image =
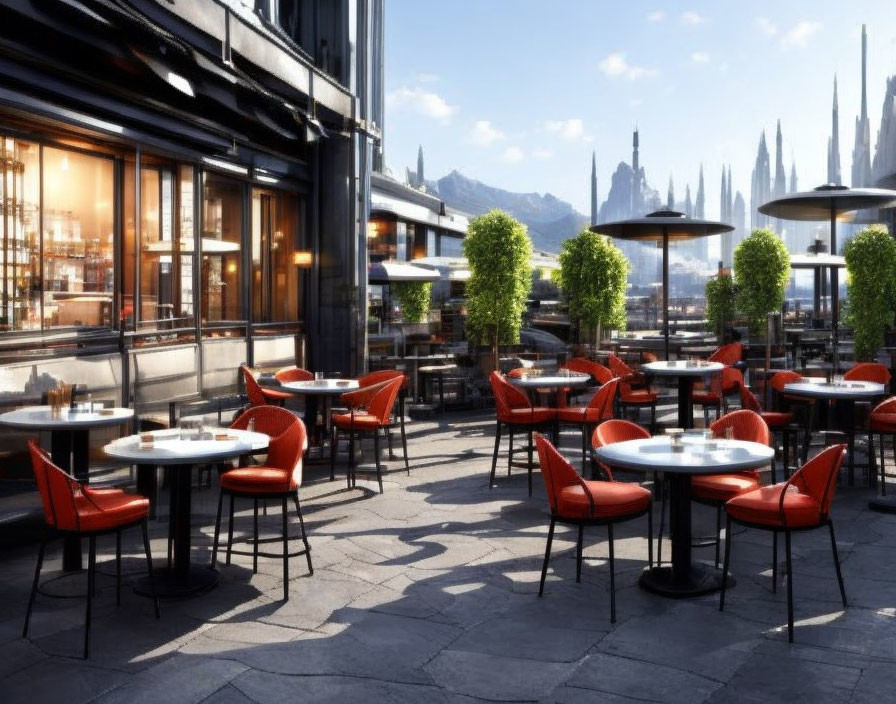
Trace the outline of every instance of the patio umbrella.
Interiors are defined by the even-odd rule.
[[[787,220],[812,221],[830,221],[830,254],[837,254],[837,219],[848,213],[858,210],[876,208],[888,208],[896,206],[896,191],[887,189],[867,188],[851,188],[841,185],[827,184],[818,187],[811,191],[792,193],[765,203],[758,208],[759,212],[774,217]],[[839,353],[838,349],[839,341],[838,311],[839,303],[839,279],[837,267],[831,267],[832,336],[833,340],[833,372],[837,374]]]
[[[591,231],[620,239],[661,243],[663,251],[662,293],[663,297],[663,329],[665,357],[669,359],[669,307],[668,303],[669,285],[669,271],[668,250],[669,242],[682,241],[731,231],[735,228],[727,223],[690,218],[679,212],[671,210],[661,210],[650,213],[644,217],[598,224],[591,227]]]

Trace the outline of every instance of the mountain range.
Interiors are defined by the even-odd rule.
[[[427,190],[440,198],[449,207],[474,215],[483,214],[495,208],[505,211],[526,225],[535,249],[554,253],[559,252],[562,241],[577,234],[587,222],[587,217],[575,210],[571,204],[548,193],[516,193],[497,188],[469,178],[455,170],[436,181],[426,181]]]

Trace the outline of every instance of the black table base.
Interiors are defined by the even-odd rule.
[[[181,598],[199,595],[215,587],[218,583],[219,578],[218,571],[207,566],[191,564],[187,566],[185,573],[175,568],[154,568],[155,591],[159,598]],[[148,576],[138,580],[134,587],[134,592],[142,596],[152,597],[152,590]]]
[[[53,463],[76,478],[79,482],[87,483],[89,479],[89,433],[88,429],[76,430],[61,430],[51,430],[51,448],[50,452]],[[80,538],[69,536],[64,539],[63,552],[63,570],[69,572],[82,570],[82,548]]]
[[[692,400],[692,394],[694,377],[689,375],[682,375],[678,377],[678,420],[679,426],[683,429],[690,429],[694,427],[694,416]]]

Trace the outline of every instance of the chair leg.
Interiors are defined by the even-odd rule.
[[[508,463],[507,468],[508,478],[511,474],[512,465],[513,447],[513,443],[514,429],[513,425],[508,425]]]
[[[330,443],[330,480],[335,481],[335,462],[338,440],[338,430],[334,424],[332,429]]]
[[[211,561],[211,567],[214,568],[216,564],[217,555],[219,543],[221,518],[223,499],[223,490],[219,494],[219,499],[217,509],[213,546]]]
[[[288,561],[289,557],[288,540],[287,500],[285,495],[281,502],[282,518],[283,561],[283,589],[284,593],[283,600],[288,602],[289,596],[289,565]]]
[[[355,432],[353,427],[349,432],[349,455],[348,470],[349,488],[353,488],[356,486],[355,465]]]
[[[527,470],[528,482],[528,494],[531,498],[533,489],[533,482],[532,478],[533,472],[533,450],[534,438],[532,429],[530,428],[527,434],[527,446],[528,466]]]
[[[154,607],[156,618],[160,619],[160,607],[154,579],[154,571],[148,532],[148,523],[145,517],[141,523],[141,525],[144,547],[147,563],[147,570],[151,592],[154,603]]]
[[[580,584],[581,580],[582,557],[583,549],[583,539],[584,527],[582,523],[578,527],[578,532],[576,548],[576,582]]]
[[[721,533],[721,521],[722,507],[720,503],[717,507],[716,535],[715,546],[715,568],[718,569],[720,561]]]
[[[581,436],[582,458],[582,473],[584,474],[586,466],[587,450],[587,439],[588,435],[589,427],[587,423],[583,423],[581,427]]]
[[[304,545],[307,564],[310,576],[314,574],[311,555],[311,548],[307,538],[305,526],[298,496],[298,492],[293,496],[299,520],[302,540]]]
[[[544,587],[545,583],[547,570],[550,556],[555,527],[555,518],[552,516],[550,523],[546,546],[545,555],[541,575],[538,595],[539,597],[543,596]]]
[[[772,573],[772,592],[777,593],[778,575],[778,531],[773,531],[773,550]]]
[[[785,529],[785,543],[786,561],[787,583],[788,619],[788,641],[793,643],[793,606],[792,583],[792,570],[791,547],[791,532]]]
[[[661,511],[657,542],[658,540],[657,551],[657,566],[662,566],[662,549],[666,510],[667,498],[667,485],[664,478],[660,487],[661,497]]]
[[[880,474],[881,492],[883,496],[886,496],[885,460],[885,447],[883,434],[879,434],[880,446]]]
[[[405,425],[403,415],[400,424],[400,430],[403,454],[406,471],[407,475],[410,475],[409,461],[407,447],[407,443]]]
[[[730,565],[730,556],[732,540],[731,521],[730,516],[726,516],[726,536],[724,558],[722,571],[723,571],[721,584],[719,606],[719,610],[723,612],[727,583],[727,577]]]
[[[257,573],[258,560],[259,542],[258,519],[258,499],[253,499],[253,538],[254,536],[253,545],[253,574]]]
[[[95,544],[96,538],[91,534],[89,541],[88,574],[87,599],[85,625],[84,652],[83,656],[85,660],[89,658],[90,632],[93,594],[95,586],[95,567],[96,553]]]
[[[119,529],[116,533],[116,605],[120,607],[121,601],[121,532]]]
[[[231,565],[231,555],[233,539],[234,511],[234,497],[231,493],[229,511],[228,532],[228,540],[225,565]]]
[[[651,433],[654,434],[656,433],[656,404],[651,404]]]
[[[610,594],[611,616],[611,623],[616,623],[615,582],[614,547],[614,541],[613,524],[608,522],[609,563],[610,577]]]
[[[703,405],[704,428],[709,428],[710,423],[709,420],[709,409],[708,405]]]
[[[393,448],[392,436],[390,427],[386,426],[384,430],[386,436],[388,451],[388,455],[390,461],[395,459]]]
[[[501,436],[501,424],[499,420],[496,425],[495,438],[495,442],[491,469],[489,481],[489,488],[492,489],[495,483],[495,479],[499,447]]]
[[[843,606],[845,609],[847,606],[847,602],[844,584],[842,576],[839,558],[834,531],[833,522],[829,519],[828,524],[830,533],[833,557]]]
[[[33,582],[31,591],[28,603],[22,637],[27,639],[30,624],[30,620],[39,584],[39,578],[45,553],[46,539],[42,539],[40,544]]]
[[[653,518],[652,513],[653,505],[652,501],[647,512],[648,532],[647,530],[648,538],[648,568],[652,570],[653,564]]]
[[[374,444],[374,454],[377,477],[379,488],[379,493],[383,494],[383,488],[380,457],[380,452],[379,431],[375,429],[373,434]]]

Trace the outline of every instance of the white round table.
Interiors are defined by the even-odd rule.
[[[52,462],[81,482],[87,483],[89,479],[89,433],[91,429],[120,426],[133,420],[134,410],[127,408],[115,408],[91,410],[81,410],[84,404],[80,404],[74,409],[64,408],[58,417],[54,417],[49,406],[27,406],[0,414],[0,425],[20,430],[50,432],[50,453]],[[81,570],[81,539],[69,537],[64,540],[63,557],[63,569],[68,571]]]
[[[559,390],[569,387],[578,387],[586,385],[591,379],[590,375],[585,373],[570,371],[567,375],[558,373],[526,375],[519,377],[506,376],[507,381],[517,387],[530,392],[539,389],[548,389],[552,391],[555,398]]]
[[[658,566],[645,570],[638,581],[641,587],[654,593],[675,598],[693,597],[716,591],[721,587],[722,571],[709,564],[694,562],[691,556],[692,539],[691,522],[691,476],[734,472],[755,469],[769,464],[775,455],[773,449],[763,444],[734,440],[715,439],[718,449],[710,451],[701,435],[685,434],[682,439],[683,448],[681,452],[672,452],[671,436],[657,436],[647,439],[627,441],[604,446],[595,450],[597,460],[611,467],[652,472],[663,471],[670,485],[670,530],[672,546],[672,565],[666,567]]]
[[[834,403],[834,409],[828,409],[827,419],[828,432],[846,434],[848,442],[848,485],[854,485],[855,403],[859,401],[869,401],[887,394],[885,384],[863,381],[846,381],[834,383],[824,381],[818,382],[811,382],[805,380],[788,384],[783,387],[783,393],[792,396],[822,400]],[[804,444],[804,457],[807,453],[812,429],[815,423],[816,409],[812,404]],[[874,481],[874,472],[869,471],[869,483]]]
[[[170,492],[169,533],[173,541],[174,562],[172,567],[155,571],[155,590],[159,597],[183,597],[201,593],[215,586],[218,580],[217,571],[207,566],[191,563],[191,505],[192,469],[193,465],[224,461],[267,449],[269,436],[262,433],[224,428],[205,428],[205,432],[234,438],[226,440],[180,440],[180,430],[164,430],[153,432],[154,446],[148,449],[140,449],[140,435],[133,435],[108,443],[103,449],[107,456],[132,464],[147,466],[175,466]],[[143,595],[153,595],[148,578],[138,582],[134,590]]]
[[[647,363],[641,366],[642,372],[655,376],[678,377],[678,426],[684,429],[694,428],[692,394],[694,381],[698,378],[705,377],[712,374],[721,373],[725,366],[721,363],[704,361],[691,362],[683,361],[660,361]]]

